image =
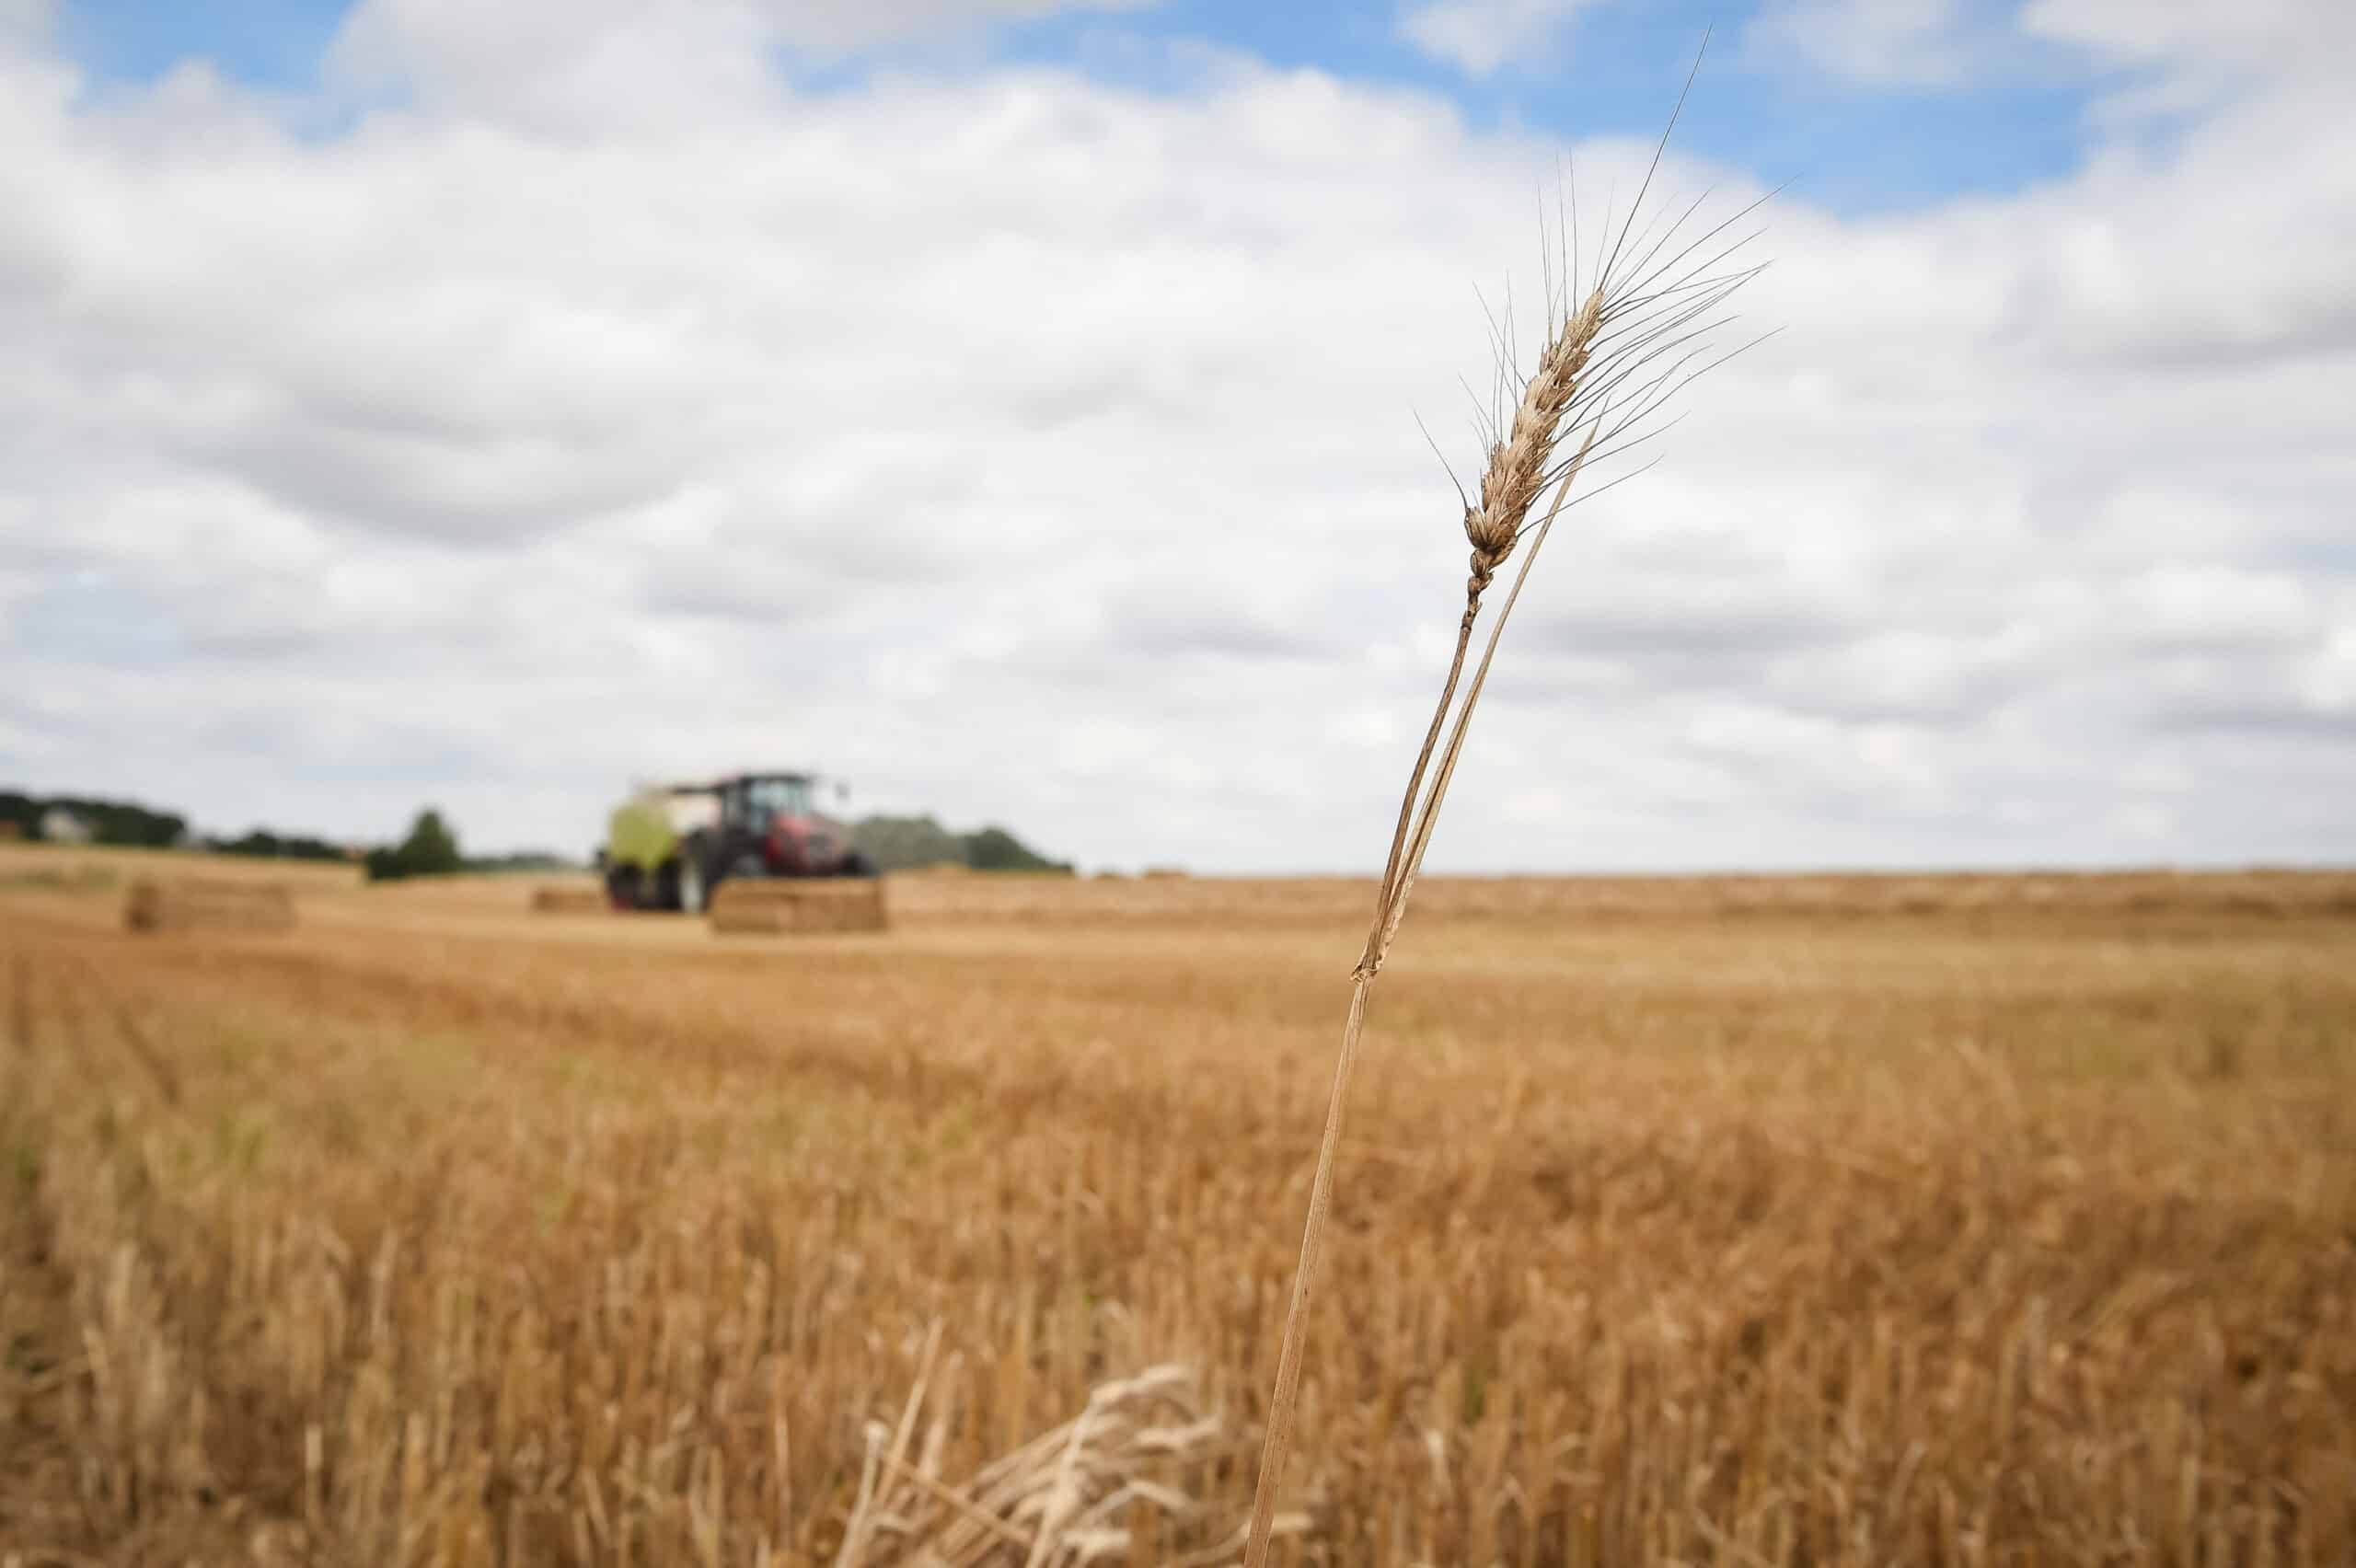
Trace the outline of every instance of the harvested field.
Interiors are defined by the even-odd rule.
[[[736,944],[677,917],[536,921],[511,881],[305,893],[302,927],[264,942],[202,929],[156,943],[121,931],[114,896],[0,887],[0,1129],[12,1199],[0,1241],[0,1551],[30,1562],[1019,1563],[1042,1526],[1116,1562],[1233,1562],[1332,1056],[1369,882],[895,877],[890,932]],[[2356,1546],[2356,878],[2259,873],[2228,877],[1426,881],[1372,1009],[1306,1368],[1278,1560],[1338,1563],[2342,1563]]]
[[[886,894],[882,878],[780,878],[725,881],[714,894],[708,917],[714,932],[745,935],[831,932],[880,931],[887,928]]]
[[[1417,918],[1585,925],[1755,919],[1834,922],[1934,917],[2014,923],[2026,919],[2073,922],[2237,916],[2282,918],[2356,916],[2356,872],[2112,872],[2001,875],[1839,875],[1552,878],[1522,876],[1432,878],[1417,885]],[[1138,879],[1079,878],[1045,873],[1005,873],[944,879],[924,873],[892,877],[894,914],[916,920],[1117,924],[1176,928],[1235,922],[1316,928],[1364,921],[1372,894],[1368,882],[1339,877],[1244,881],[1149,871]]]

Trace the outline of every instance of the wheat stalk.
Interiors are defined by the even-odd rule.
[[[1491,431],[1478,499],[1463,502],[1463,529],[1472,550],[1454,654],[1404,793],[1364,948],[1357,965],[1316,1164],[1270,1404],[1244,1558],[1245,1568],[1263,1568],[1297,1403],[1300,1364],[1350,1081],[1357,1063],[1369,992],[1397,934],[1503,631],[1536,558],[1580,474],[1593,462],[1658,434],[1649,421],[1675,393],[1729,355],[1703,363],[1697,343],[1719,324],[1715,310],[1762,269],[1721,270],[1749,235],[1698,260],[1694,258],[1758,202],[1672,250],[1699,198],[1657,236],[1634,227],[1685,99],[1681,92],[1635,200],[1583,294],[1571,262],[1576,241],[1564,246],[1561,294],[1549,269],[1547,341],[1532,373],[1520,380],[1510,423]],[[1449,720],[1485,591],[1517,549],[1532,509],[1551,486],[1553,497],[1493,623],[1472,682]],[[1509,355],[1510,317],[1499,334],[1499,380],[1517,378]]]

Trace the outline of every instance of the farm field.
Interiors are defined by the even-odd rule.
[[[894,876],[888,933],[724,939],[679,917],[530,914],[531,877],[364,888],[341,867],[285,872],[301,920],[291,933],[124,932],[121,883],[160,860],[22,847],[0,857],[0,1563],[1218,1563],[1234,1559],[1369,882]],[[2356,874],[1426,880],[1373,999],[1308,1355],[1280,1560],[1336,1564],[2348,1563],[2356,1550]]]

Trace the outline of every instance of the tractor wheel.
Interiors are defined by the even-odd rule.
[[[642,886],[642,874],[639,867],[632,865],[610,867],[606,879],[609,902],[612,907],[620,910],[636,910],[641,906]]]

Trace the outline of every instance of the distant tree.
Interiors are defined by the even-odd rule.
[[[465,868],[455,833],[446,825],[438,811],[430,807],[421,812],[405,839],[398,846],[371,850],[364,860],[370,881],[396,880],[406,877],[450,874]]]
[[[0,791],[0,822],[6,822],[15,828],[17,836],[26,839],[38,837],[38,824],[43,809],[43,802],[37,798],[17,791]]]
[[[216,853],[255,858],[335,861],[346,859],[345,851],[338,845],[309,836],[279,834],[257,827],[236,839],[211,839],[205,847]]]
[[[1016,870],[1071,872],[1073,869],[1069,863],[1054,861],[1036,853],[1005,830],[991,826],[964,836],[965,862],[977,870]]]
[[[21,837],[42,838],[44,819],[63,824],[69,819],[79,822],[91,842],[105,845],[169,847],[186,832],[186,819],[176,814],[156,812],[131,801],[65,796],[40,798],[12,790],[0,792],[0,820],[17,822]]]
[[[910,870],[945,863],[965,864],[965,842],[930,815],[905,816],[870,815],[850,827],[852,845],[878,866],[885,870]]]
[[[870,815],[849,826],[853,845],[884,870],[910,870],[946,864],[967,866],[976,870],[1069,870],[1071,867],[1039,855],[1009,832],[994,826],[966,835],[952,832],[929,814],[913,816]]]
[[[535,871],[552,872],[582,870],[584,863],[552,850],[539,849],[524,849],[493,855],[468,857],[464,864],[469,871],[491,872]]]

